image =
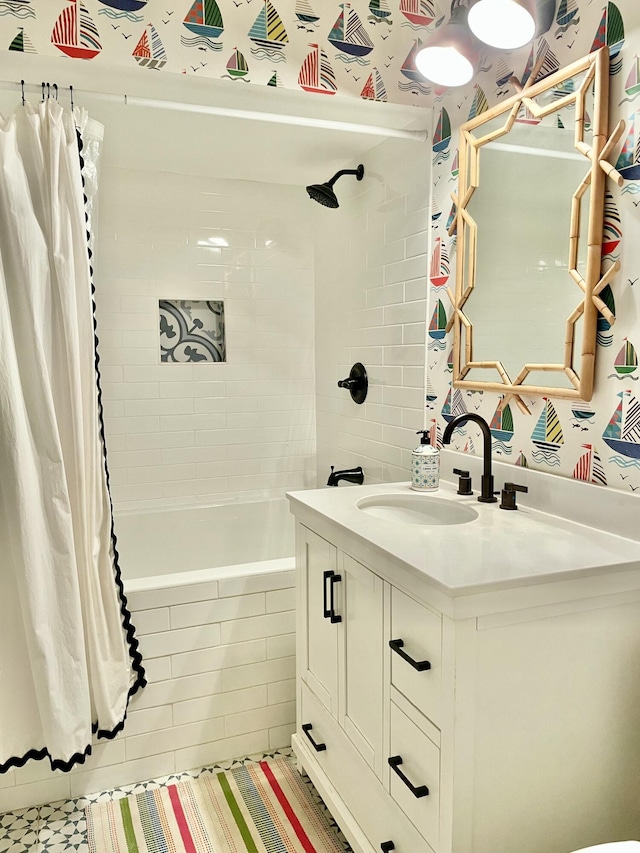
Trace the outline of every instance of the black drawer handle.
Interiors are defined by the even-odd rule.
[[[388,762],[391,767],[409,789],[416,798],[421,798],[426,796],[429,794],[429,790],[426,785],[414,786],[399,768],[399,767],[403,762],[401,756],[393,756],[388,758]]]
[[[380,848],[383,853],[389,853],[395,849],[395,845],[394,845],[393,841],[388,841],[381,843]]]
[[[390,640],[389,643],[390,648],[406,661],[414,668],[418,671],[422,672],[431,669],[431,665],[429,661],[426,660],[422,661],[417,661],[411,658],[407,653],[403,651],[404,642],[401,638],[396,640]]]
[[[333,625],[342,621],[342,617],[335,614],[334,595],[334,588],[336,583],[341,582],[341,576],[330,570],[323,572],[323,614],[324,618],[329,618]],[[327,579],[329,582],[329,602],[327,605]]]
[[[302,724],[302,730],[314,748],[316,752],[325,751],[326,749],[326,743],[319,743],[315,742],[310,733],[313,727],[312,724]]]

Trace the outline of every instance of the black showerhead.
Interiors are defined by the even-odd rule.
[[[309,197],[326,207],[335,208],[339,206],[338,200],[332,186],[341,176],[349,174],[355,175],[358,181],[362,180],[364,173],[364,167],[361,163],[356,169],[350,170],[341,170],[329,181],[322,184],[310,185],[306,187]]]

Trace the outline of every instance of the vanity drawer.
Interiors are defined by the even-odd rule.
[[[391,598],[391,641],[401,641],[398,654],[398,645],[391,653],[391,682],[410,702],[437,726],[441,726],[441,693],[442,617],[438,615],[397,589],[392,587]],[[417,668],[404,658],[402,653],[418,664],[429,663],[429,668]]]
[[[390,760],[390,790],[392,797],[427,841],[437,849],[439,834],[440,750],[415,723],[406,716],[395,704],[391,702]]]
[[[326,749],[316,752],[305,733],[300,731],[297,735],[318,762],[320,772],[324,772],[370,843],[375,853],[380,853],[383,842],[393,841],[393,853],[434,853],[432,849],[400,809],[336,722],[306,685],[302,683],[301,702],[303,725],[310,723],[313,728],[308,733],[315,740],[326,745]],[[306,757],[301,763],[307,764]]]

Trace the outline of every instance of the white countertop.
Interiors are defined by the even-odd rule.
[[[477,501],[477,495],[466,497],[456,495],[456,487],[442,480],[437,491],[422,494],[411,489],[409,483],[344,486],[287,493],[293,513],[313,514],[325,519],[386,556],[397,560],[413,573],[418,572],[448,595],[459,596],[499,588],[516,587],[601,573],[605,571],[640,569],[640,543],[623,537],[522,506],[516,511],[501,511],[498,503],[484,504]],[[466,505],[477,511],[479,517],[465,524],[420,526],[376,518],[356,507],[356,501],[367,496],[388,494],[433,497]]]

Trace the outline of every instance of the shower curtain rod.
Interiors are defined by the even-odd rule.
[[[63,91],[68,93],[72,101],[76,95],[86,95],[101,101],[155,109],[164,109],[182,112],[306,127],[356,133],[402,139],[418,142],[426,142],[428,138],[427,130],[411,130],[353,123],[334,120],[230,108],[190,103],[108,93],[85,89],[78,89],[74,86],[61,87],[51,83],[29,84],[22,82],[0,81],[0,89],[11,90],[16,88],[22,92],[43,93],[46,86],[49,96],[56,96]]]

